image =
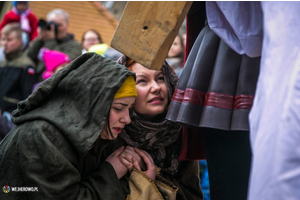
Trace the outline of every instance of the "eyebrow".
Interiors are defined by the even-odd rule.
[[[163,75],[164,75],[160,70],[156,75],[156,76]]]
[[[148,77],[144,74],[136,74],[136,77]]]
[[[143,74],[136,74],[136,77],[149,77],[147,75]],[[161,72],[163,71],[159,71],[155,74],[155,78],[156,77],[160,75],[165,75]]]

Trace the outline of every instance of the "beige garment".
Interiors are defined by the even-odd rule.
[[[171,183],[160,176],[158,174],[156,177],[156,181],[152,181],[148,176],[141,171],[134,169],[131,174],[128,181],[129,181],[130,194],[128,195],[126,200],[162,200],[166,199],[170,200],[174,200],[176,199],[176,195],[178,188]]]

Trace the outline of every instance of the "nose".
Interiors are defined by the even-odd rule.
[[[125,113],[124,111],[124,115],[121,117],[120,122],[123,123],[128,124],[132,121],[131,120],[129,113],[129,109],[127,109]]]
[[[155,81],[153,81],[151,85],[151,90],[149,90],[153,93],[160,91],[161,88],[159,84]]]

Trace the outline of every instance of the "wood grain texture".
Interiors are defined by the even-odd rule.
[[[111,42],[111,46],[149,69],[161,69],[163,63],[167,55],[169,49],[172,44],[187,13],[193,1],[129,1],[126,6]]]

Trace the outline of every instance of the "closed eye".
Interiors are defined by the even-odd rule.
[[[143,79],[139,79],[141,80],[137,80],[136,83],[137,84],[147,82]]]
[[[121,111],[122,109],[114,107],[112,108],[115,109],[117,111]]]

